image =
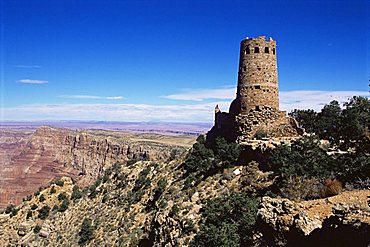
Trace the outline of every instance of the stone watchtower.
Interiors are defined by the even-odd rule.
[[[269,108],[279,110],[278,82],[276,56],[276,42],[270,37],[267,41],[265,36],[261,36],[257,38],[247,38],[241,41],[240,48],[239,65],[237,91],[236,99],[231,107],[230,111],[233,115],[244,114],[254,111],[260,111],[266,108]]]
[[[240,100],[241,106],[241,114],[246,114],[252,110],[260,110],[264,107],[268,107],[276,109],[279,109],[278,82],[276,59],[276,43],[271,37],[267,41],[264,36],[253,39],[249,37],[241,42],[239,68],[238,77],[237,96]]]
[[[276,41],[271,38],[266,39],[265,35],[255,38],[247,38],[241,41],[238,74],[238,78],[236,99],[232,103],[228,113],[223,112],[217,107],[215,113],[215,127],[210,132],[211,135],[216,132],[220,135],[224,136],[228,139],[237,139],[239,142],[253,137],[259,129],[263,131],[271,137],[295,136],[300,135],[301,131],[294,120],[286,116],[286,112],[279,110],[278,75],[277,70],[276,47]]]

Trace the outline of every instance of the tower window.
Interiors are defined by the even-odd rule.
[[[249,46],[247,46],[245,52],[246,50],[246,54],[250,54],[250,50]]]
[[[259,53],[259,47],[255,47],[254,49],[254,53]]]
[[[275,56],[275,48],[274,49],[273,47],[272,52]]]
[[[265,47],[265,53],[269,53],[269,47]]]
[[[256,89],[261,89],[260,85],[256,85],[255,88]]]

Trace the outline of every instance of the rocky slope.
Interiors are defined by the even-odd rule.
[[[30,246],[76,246],[80,245],[95,246],[188,246],[200,227],[202,209],[205,207],[206,201],[234,191],[246,191],[250,193],[271,184],[266,178],[270,175],[259,170],[257,165],[252,163],[247,166],[237,166],[213,175],[196,185],[189,185],[181,164],[184,157],[168,162],[140,161],[134,164],[115,165],[110,169],[92,186],[83,192],[83,197],[77,200],[73,193],[73,181],[68,178],[63,178],[63,185],[52,185],[21,204],[14,213],[0,215],[0,246],[22,244]],[[344,192],[340,195],[324,199],[299,202],[293,202],[287,199],[261,197],[254,237],[255,246],[276,246],[280,245],[299,246],[324,246],[318,241],[325,239],[328,246],[333,246],[330,238],[335,240],[336,234],[344,233],[345,238],[350,236],[354,246],[365,246],[370,243],[369,234],[370,211],[369,204],[370,190]],[[64,191],[69,204],[65,211],[59,212],[65,199],[57,200]],[[45,219],[40,218],[42,208],[47,205],[50,209]],[[349,246],[345,244],[335,246]]]
[[[93,196],[91,189],[86,191],[83,198],[70,203],[69,208],[64,212],[50,211],[50,215],[44,220],[40,219],[38,210],[46,204],[51,208],[62,203],[56,199],[60,193],[66,192],[69,197],[72,193],[72,180],[68,178],[63,178],[64,183],[63,187],[51,185],[57,189],[53,194],[50,187],[45,189],[28,201],[23,202],[19,207],[16,215],[11,217],[8,213],[1,215],[0,226],[1,237],[0,245],[13,244],[23,244],[45,246],[51,243],[55,246],[71,245],[77,247],[80,237],[81,225],[84,219],[91,219],[94,231],[90,246],[163,246],[187,245],[197,231],[200,216],[199,212],[207,199],[215,197],[230,190],[238,189],[240,176],[233,174],[232,170],[228,171],[228,181],[223,174],[216,175],[200,183],[195,189],[190,188],[184,189],[185,183],[183,172],[179,167],[181,163],[176,160],[168,163],[156,163],[148,161],[141,161],[132,165],[116,166],[107,172],[98,185]],[[43,230],[35,234],[34,229],[38,224]],[[42,194],[46,199],[42,203],[39,198]],[[28,212],[32,212],[32,216],[27,219]],[[33,204],[37,204],[37,209],[32,209]]]
[[[149,159],[159,161],[168,159],[172,150],[176,149],[180,152],[191,146],[195,138],[188,136],[166,136],[154,134],[139,134],[103,131],[78,131],[49,127],[40,127],[34,134],[24,133],[3,132],[0,141],[0,208],[4,207],[10,203],[18,204],[26,195],[31,194],[41,186],[45,186],[56,177],[67,176],[71,177],[82,186],[88,185],[93,181],[108,167],[117,162],[123,162],[129,159]]]

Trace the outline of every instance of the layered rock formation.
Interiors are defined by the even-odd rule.
[[[173,136],[169,138],[154,134],[135,134],[101,131],[75,131],[64,129],[48,127],[41,127],[32,135],[28,134],[19,134],[15,137],[9,134],[3,136],[1,140],[0,189],[0,209],[10,203],[18,204],[24,197],[34,192],[41,186],[45,186],[56,177],[69,176],[76,180],[82,186],[88,185],[94,180],[108,167],[117,162],[123,162],[129,159],[140,159],[165,160],[169,157],[171,150],[176,149],[183,150],[191,145],[194,140],[194,137],[179,137]]]

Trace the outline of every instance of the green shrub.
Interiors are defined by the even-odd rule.
[[[184,190],[190,189],[191,188],[197,185],[201,180],[201,179],[194,174],[190,174],[186,179],[184,182]]]
[[[67,194],[64,192],[62,192],[58,194],[58,200],[61,201],[68,199],[67,198]]]
[[[33,231],[36,235],[37,234],[40,232],[41,228],[41,226],[40,225],[36,225],[33,229]]]
[[[311,109],[307,110],[294,109],[293,111],[288,114],[295,119],[298,123],[300,127],[305,129],[306,132],[311,133],[317,132],[316,128],[318,119],[317,114],[314,110]]]
[[[133,204],[139,202],[144,194],[144,191],[143,190],[139,190],[137,191],[129,191],[129,193],[127,195],[128,200],[129,204]]]
[[[33,210],[37,209],[38,206],[36,204],[32,204],[34,205],[31,205],[31,209]]]
[[[10,204],[6,207],[5,212],[6,214],[10,214],[10,217],[12,217],[16,215],[17,215],[17,214],[20,209],[15,206],[16,205]]]
[[[122,167],[122,164],[120,163],[116,163],[111,167],[110,168],[113,174],[114,173],[118,173]]]
[[[93,239],[94,228],[93,228],[91,219],[85,218],[83,220],[79,234],[80,239],[79,237],[78,244],[81,246],[83,246],[89,242]]]
[[[218,198],[208,201],[202,212],[202,223],[199,231],[192,242],[190,246],[250,246],[252,239],[252,231],[256,221],[258,204],[256,199],[248,196],[246,193],[242,193],[232,192],[230,195],[222,196]]]
[[[370,155],[367,153],[360,151],[361,152],[343,154],[338,156],[335,162],[335,174],[337,178],[344,182],[352,182],[361,179],[365,180],[370,178]]]
[[[168,204],[166,199],[163,199],[158,202],[158,207],[162,209],[166,208]]]
[[[222,223],[218,226],[212,224],[206,225],[202,225],[199,232],[197,234],[194,239],[190,244],[191,247],[201,247],[205,246],[210,247],[229,247],[240,246],[240,236],[239,236],[237,227],[238,226],[226,223]]]
[[[168,161],[171,161],[176,159],[179,155],[181,151],[178,149],[172,149],[170,153],[170,155],[168,159]]]
[[[6,207],[5,212],[7,214],[11,214],[9,213],[13,212],[13,209],[14,211],[16,207],[14,206],[16,205],[10,204]]]
[[[69,203],[68,199],[64,199],[61,204],[58,208],[58,212],[63,212],[67,210],[69,205]]]
[[[183,231],[185,234],[189,234],[193,232],[195,232],[195,226],[194,222],[190,219],[187,219],[184,226],[183,227]]]
[[[102,199],[102,203],[106,203],[109,199],[109,195],[108,194],[104,194],[103,198]]]
[[[155,194],[161,195],[164,191],[167,185],[167,179],[165,178],[161,178],[157,183],[157,187],[154,191]]]
[[[12,217],[18,214],[18,212],[20,209],[21,208],[16,208],[11,212],[10,216]]]
[[[75,185],[72,190],[71,200],[76,200],[82,198],[83,194],[82,192],[77,185]]]
[[[56,193],[56,190],[54,186],[53,185],[50,189],[50,194],[52,194]]]
[[[58,179],[53,182],[53,183],[60,187],[63,187],[64,186],[64,182],[60,179]]]
[[[214,155],[212,150],[205,147],[204,141],[202,141],[204,137],[202,138],[198,137],[198,141],[194,144],[191,150],[187,155],[184,165],[185,170],[189,173],[197,172],[198,173],[203,173],[207,171],[213,166],[214,160]],[[200,142],[199,139],[201,140]]]
[[[139,161],[136,159],[131,159],[127,161],[127,165],[130,166],[136,163],[137,162]]]
[[[239,157],[240,153],[240,148],[238,144],[234,142],[227,142],[225,138],[220,137],[216,137],[214,144],[211,147],[214,153],[215,157],[217,161],[216,164],[220,163],[221,162],[222,163],[222,167],[228,167],[235,164],[237,161]]]
[[[89,193],[89,198],[95,198],[97,196],[98,192],[97,190],[96,190],[99,185],[100,187],[102,180],[103,179],[99,177],[95,182],[95,183],[90,186],[89,189],[90,195]]]
[[[35,197],[39,195],[42,189],[42,187],[39,187],[39,188],[34,194]]]
[[[203,136],[202,135],[198,137],[197,142],[193,146],[191,150],[187,155],[184,163],[184,167],[187,173],[194,173],[198,177],[202,177],[203,179],[216,173],[220,171],[225,168],[229,167],[235,164],[239,157],[240,153],[240,148],[236,143],[232,142],[227,142],[223,137],[217,137],[212,143],[208,143],[209,148],[207,147]]]
[[[179,206],[178,208],[177,204],[174,204],[171,209],[169,213],[169,216],[172,217],[176,216],[180,211]]]
[[[27,219],[31,218],[33,214],[32,211],[28,211],[26,216],[26,220]]]
[[[38,210],[39,213],[38,218],[42,219],[46,219],[47,218],[49,214],[50,208],[48,205],[43,206],[41,209]]]
[[[302,187],[301,182],[293,182],[294,178],[303,179],[307,182],[311,179],[316,179],[322,183],[329,177],[333,177],[342,182],[347,183],[351,183],[359,178],[368,180],[370,172],[370,157],[369,153],[361,149],[356,149],[352,152],[340,153],[330,155],[324,150],[320,146],[319,140],[314,136],[302,137],[290,145],[292,146],[281,145],[274,149],[268,162],[269,169],[274,171],[278,178],[276,182],[277,187],[282,188],[282,193],[288,195],[289,198],[298,198],[302,199],[312,198],[315,190],[312,181],[307,184],[313,193],[308,193],[306,189],[302,188],[305,193],[302,193],[302,196],[295,195],[295,190],[299,192],[298,187]],[[325,192],[320,195],[325,196]]]
[[[339,104],[338,101],[333,100],[328,104],[324,106],[322,110],[318,113],[318,117],[316,123],[316,132],[320,137],[322,139],[326,139],[332,141],[336,140],[340,134],[340,119],[341,109]]]
[[[289,114],[298,121],[299,125],[305,128],[307,132],[316,133],[321,139],[325,139],[338,146],[343,150],[347,150],[349,147],[360,149],[365,146],[370,150],[370,145],[364,145],[363,141],[367,142],[369,136],[370,116],[370,97],[353,96],[348,102],[344,104],[345,109],[341,109],[339,103],[336,101],[332,101],[328,104],[324,106],[322,110],[318,113],[316,113],[312,110],[295,110]]]
[[[146,168],[142,170],[139,174],[134,186],[132,190],[134,192],[146,187],[150,186],[151,182],[147,177],[151,169],[151,167],[146,167]]]
[[[108,173],[105,172],[102,178],[102,183],[104,183],[108,182],[110,178]]]
[[[287,179],[295,176],[324,178],[328,177],[333,169],[333,157],[327,154],[324,150],[319,147],[319,142],[316,138],[311,136],[312,137],[304,137],[297,140],[289,146],[285,145],[281,145],[274,149],[269,160],[269,165],[270,169],[275,171],[280,177],[282,182]]]
[[[127,176],[128,175],[124,174],[120,173],[122,174],[117,175],[117,181],[118,179],[117,188],[122,188],[122,189],[127,187]]]
[[[42,193],[39,197],[39,201],[42,202],[46,200],[43,194]]]

